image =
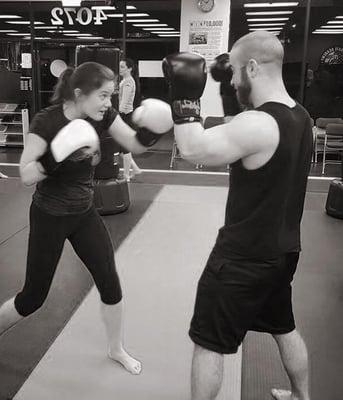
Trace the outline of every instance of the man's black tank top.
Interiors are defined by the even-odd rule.
[[[286,252],[300,251],[300,222],[302,217],[307,180],[310,167],[313,142],[312,129],[309,114],[298,102],[295,107],[291,108],[281,103],[267,102],[255,110],[268,113],[275,119],[279,127],[280,137],[278,147],[269,161],[260,168],[253,170],[249,170],[244,167],[241,159],[231,165],[229,192],[226,208],[225,224],[219,231],[214,251],[226,257],[267,258],[277,257]]]

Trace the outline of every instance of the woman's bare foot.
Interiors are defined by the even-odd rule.
[[[119,351],[115,352],[111,352],[111,350],[108,351],[108,355],[110,359],[119,363],[128,371],[133,374],[136,375],[140,374],[142,367],[140,362],[132,357],[123,349]]]
[[[292,392],[288,390],[278,389],[272,389],[271,392],[272,397],[277,400],[302,400],[301,398],[296,396],[292,394]]]

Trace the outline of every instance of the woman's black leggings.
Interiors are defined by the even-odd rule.
[[[30,210],[30,228],[25,285],[15,299],[15,307],[19,314],[26,316],[32,313],[42,306],[48,294],[57,265],[63,250],[65,239],[69,240],[76,253],[90,272],[99,291],[102,302],[106,304],[116,304],[121,300],[122,296],[120,283],[115,266],[113,246],[108,232],[100,216],[93,207],[84,214],[61,216],[55,216],[45,212],[32,203]]]

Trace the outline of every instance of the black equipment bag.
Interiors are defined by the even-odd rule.
[[[126,180],[107,179],[105,180],[95,180],[94,197],[94,203],[95,207],[101,216],[102,215],[117,214],[125,211],[129,208],[130,202],[128,186]]]
[[[327,214],[331,216],[336,218],[343,219],[343,181],[338,179],[336,179],[331,182],[328,193],[326,204],[326,210]]]

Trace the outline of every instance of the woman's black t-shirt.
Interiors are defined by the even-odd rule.
[[[35,193],[33,195],[33,202],[47,213],[55,215],[69,215],[83,213],[91,208],[93,201],[93,186],[94,166],[92,166],[92,156],[86,157],[82,149],[74,153],[60,164],[60,166],[50,175],[45,179],[37,184]],[[46,141],[49,147],[53,139],[62,128],[70,122],[64,114],[62,105],[54,105],[40,111],[36,114],[31,123],[29,132],[37,135]],[[86,120],[92,124],[99,136],[109,128],[115,119],[118,113],[114,108],[109,108],[101,121],[95,121],[91,119]],[[75,134],[82,134],[82,132],[75,132]]]

